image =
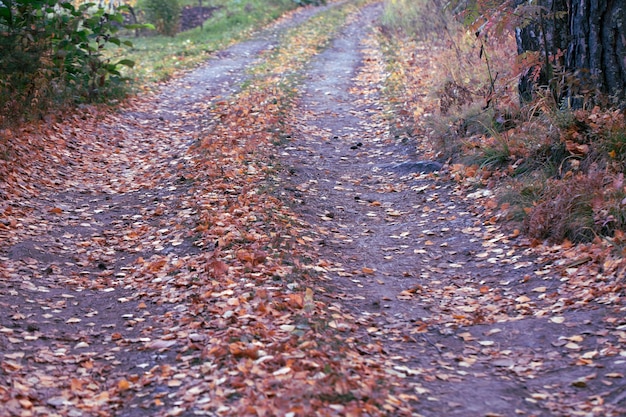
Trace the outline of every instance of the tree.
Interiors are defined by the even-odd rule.
[[[522,100],[530,100],[535,87],[547,87],[557,103],[580,107],[589,102],[597,104],[602,96],[610,98],[615,105],[626,106],[626,5],[623,0],[515,0],[516,12],[519,16],[524,16],[522,23],[516,32],[518,52],[525,57],[536,56],[535,65],[531,65],[520,81],[520,93]]]

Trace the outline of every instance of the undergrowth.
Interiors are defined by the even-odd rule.
[[[512,35],[471,31],[458,16],[450,14],[435,0],[388,0],[378,40],[386,56],[389,74],[386,85],[389,97],[393,97],[396,115],[411,125],[423,143],[417,143],[420,150],[433,147],[435,157],[448,162],[450,175],[469,188],[488,187],[497,195],[501,219],[519,223],[528,236],[537,240],[584,242],[621,236],[626,228],[626,190],[623,179],[626,166],[626,128],[623,111],[597,107],[573,109],[566,103],[556,103],[549,91],[537,90],[533,101],[520,104],[517,85],[519,76],[525,69],[515,56],[516,46]]]
[[[129,1],[137,10],[125,6],[113,11],[107,1],[107,9],[95,9],[92,3],[78,1],[78,8],[71,2],[29,2],[25,0],[10,3],[12,8],[0,13],[0,48],[6,53],[0,57],[0,126],[8,126],[45,117],[51,113],[71,111],[78,102],[106,102],[114,104],[127,95],[131,88],[148,88],[152,83],[169,79],[179,70],[192,68],[208,58],[210,54],[247,37],[254,31],[300,5],[292,0],[213,0],[210,5],[217,12],[202,26],[176,35],[177,22],[156,18],[164,35],[134,37],[139,33],[151,33],[147,25],[126,24],[124,16],[143,16],[148,1]],[[152,5],[152,9],[165,10],[162,3]],[[182,0],[180,4],[189,5],[192,0]],[[178,14],[178,7],[170,13]],[[172,0],[172,4],[178,5],[178,0]]]

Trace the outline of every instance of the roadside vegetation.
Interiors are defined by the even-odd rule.
[[[117,36],[123,21],[124,6],[114,10],[110,8],[97,8],[91,3],[74,4],[69,1],[48,0],[44,1],[16,0],[0,4],[0,126],[6,123],[41,117],[54,107],[62,107],[69,103],[94,102],[118,95],[125,81],[120,72],[121,67],[134,65],[131,60],[123,58],[109,59],[102,53],[107,45],[132,45]]]
[[[385,51],[389,74],[386,87],[396,116],[403,118],[401,135],[418,139],[418,145],[426,155],[449,163],[451,176],[467,187],[468,192],[482,190],[492,220],[508,220],[537,242],[563,243],[605,242],[619,253],[624,248],[626,225],[626,189],[624,185],[624,170],[626,166],[626,127],[623,111],[593,88],[577,90],[576,105],[572,101],[555,99],[560,91],[571,88],[576,78],[556,65],[546,87],[539,86],[529,101],[520,101],[517,80],[537,63],[530,55],[518,55],[513,31],[506,28],[508,15],[501,10],[493,9],[487,12],[461,8],[450,10],[436,0],[388,0],[379,39]]]
[[[294,0],[253,0],[243,1],[221,0],[211,0],[210,2],[202,3],[203,7],[209,7],[212,11],[211,15],[202,25],[183,32],[179,32],[168,29],[163,34],[156,31],[132,38],[133,46],[130,50],[121,48],[111,49],[111,56],[122,55],[136,62],[135,66],[126,70],[125,74],[138,86],[146,86],[151,82],[168,80],[177,71],[191,68],[207,59],[212,54],[235,42],[245,39],[254,31],[276,19],[286,12],[300,6]],[[137,6],[138,19],[148,22],[152,20],[141,11],[145,4],[140,1]],[[199,6],[197,0],[184,0],[177,4],[182,8]],[[132,32],[128,36],[135,36]]]
[[[189,0],[142,0],[114,8],[108,3],[98,6],[93,3],[49,0],[43,1],[17,0],[0,6],[0,127],[41,118],[52,113],[71,109],[81,103],[107,102],[114,103],[136,88],[146,87],[149,83],[169,79],[175,71],[190,68],[206,59],[212,53],[248,36],[255,30],[302,4],[293,0],[247,1],[213,0],[208,5]],[[181,8],[196,6],[210,10],[210,16],[197,27],[179,33]]]

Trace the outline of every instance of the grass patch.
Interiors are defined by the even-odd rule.
[[[203,26],[185,32],[179,33],[172,37],[162,35],[132,38],[133,49],[123,48],[111,49],[108,53],[112,56],[123,56],[136,62],[135,67],[124,73],[138,85],[144,85],[154,82],[163,81],[172,77],[175,72],[196,66],[207,59],[211,53],[222,49],[233,43],[248,38],[253,31],[276,19],[286,12],[297,7],[296,3],[291,0],[251,0],[243,1],[221,0],[215,0],[206,6],[220,7],[209,20],[205,22]]]
[[[385,7],[381,21],[382,27],[386,32],[411,38],[423,40],[437,36],[447,29],[447,20],[444,14],[434,14],[428,11],[438,2],[431,0],[389,0],[385,3]]]

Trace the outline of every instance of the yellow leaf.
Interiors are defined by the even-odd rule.
[[[579,335],[572,335],[574,336],[567,337],[567,341],[568,340],[572,342],[582,342],[584,340],[583,336]]]
[[[468,342],[474,340],[474,338],[472,334],[468,332],[465,332],[458,335],[458,336],[462,338],[465,342]]]
[[[592,351],[591,351],[584,353],[581,357],[584,359],[591,359],[595,358],[598,354],[599,352],[596,350]]]

